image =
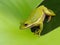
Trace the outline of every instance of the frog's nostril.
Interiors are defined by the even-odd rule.
[[[24,26],[27,26],[29,24],[24,24]]]

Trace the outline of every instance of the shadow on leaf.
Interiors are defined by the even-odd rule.
[[[51,20],[48,24],[45,20],[44,24],[44,28],[41,34],[42,35],[44,35],[52,31],[56,28],[60,26],[60,0],[56,1],[57,0],[45,0],[43,3],[38,6],[39,8],[40,5],[44,5],[48,8],[53,10],[56,14],[56,16],[54,18],[53,16]]]

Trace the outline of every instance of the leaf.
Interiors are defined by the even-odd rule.
[[[60,17],[60,0],[56,1],[57,0],[45,0],[42,4],[40,3],[44,0],[0,0],[0,45],[53,45],[51,44],[56,45],[60,45],[60,39],[59,41],[60,37],[59,34],[60,36],[60,19],[59,21]],[[27,18],[29,15],[32,9],[36,8],[39,4],[42,5],[43,4],[44,5],[48,8],[53,10],[56,14],[56,15],[54,18],[53,16],[51,22],[47,23],[44,23],[44,30],[42,32],[42,36],[41,37],[37,37],[34,35],[32,33],[29,29],[24,30],[20,30],[19,28],[20,24],[20,22],[24,21],[26,18],[27,20]]]
[[[28,17],[30,12],[30,13],[32,9],[37,7],[43,0],[0,0],[0,45],[28,45],[30,41],[28,41],[29,40],[34,38],[33,34],[29,31],[28,30],[22,31],[19,29],[20,23],[22,20],[26,19],[26,17]],[[27,41],[28,41],[28,44],[27,44]],[[24,35],[26,35],[24,36]],[[28,35],[27,35],[28,34]],[[31,38],[30,38],[31,37]],[[26,40],[27,40],[27,41]],[[26,41],[26,42],[25,41]],[[24,43],[23,42],[24,42]]]

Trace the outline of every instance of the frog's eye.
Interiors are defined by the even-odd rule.
[[[27,26],[29,24],[24,24],[24,26]]]

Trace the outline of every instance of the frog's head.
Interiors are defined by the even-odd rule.
[[[26,21],[20,25],[20,29],[22,29],[31,28],[33,25],[34,24],[30,21]]]
[[[38,31],[39,28],[40,30],[40,25],[38,23],[38,26],[35,22],[27,21],[25,22],[20,25],[20,29],[22,30],[28,28],[30,28],[32,32]]]

